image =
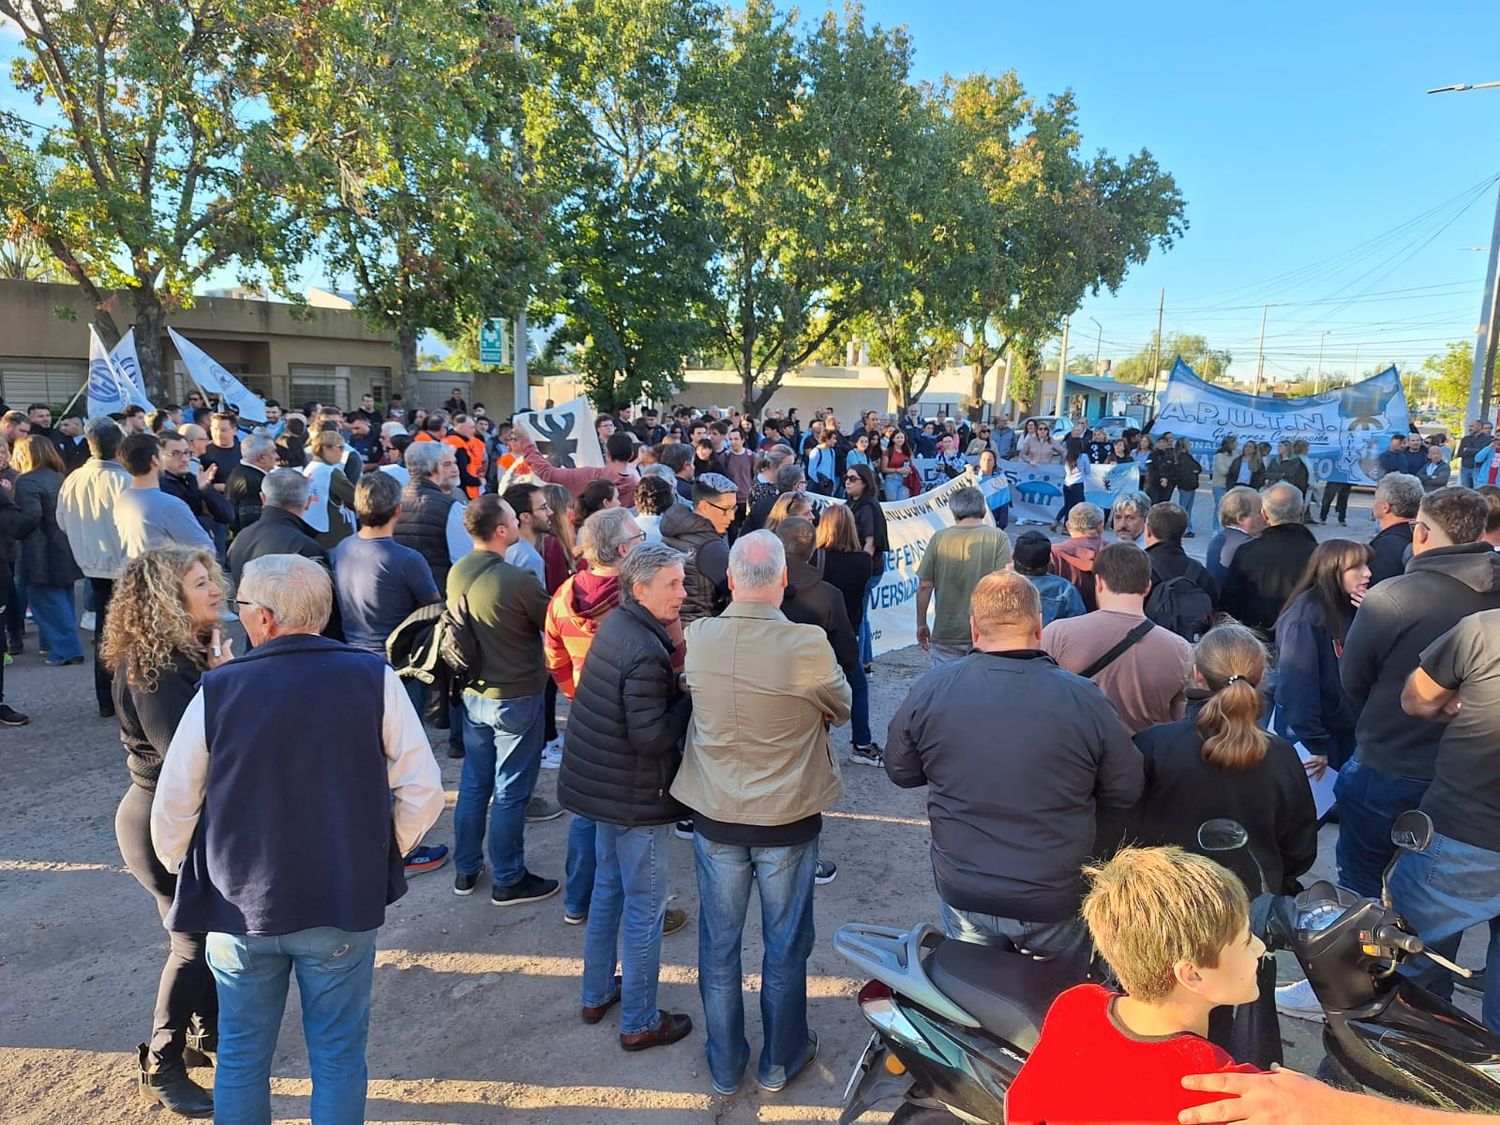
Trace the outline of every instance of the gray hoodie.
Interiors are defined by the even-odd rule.
[[[1431,781],[1442,725],[1405,714],[1399,701],[1406,678],[1417,667],[1422,650],[1470,614],[1500,607],[1500,554],[1484,542],[1431,550],[1411,558],[1404,573],[1371,587],[1356,614],[1344,647],[1340,667],[1341,681],[1356,713],[1356,758],[1364,765],[1387,775]]]

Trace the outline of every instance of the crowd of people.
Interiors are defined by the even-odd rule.
[[[1315,1014],[1305,981],[1276,989],[1275,965],[1246,943],[1246,977],[1160,980],[1164,942],[1205,971],[1239,935],[1246,897],[1292,889],[1314,862],[1319,818],[1307,780],[1337,769],[1338,880],[1359,894],[1377,894],[1395,816],[1419,805],[1435,820],[1439,844],[1396,865],[1395,904],[1434,949],[1452,954],[1466,928],[1499,918],[1500,798],[1484,756],[1499,734],[1495,643],[1500,634],[1500,441],[1477,421],[1457,450],[1462,484],[1438,481],[1423,446],[1383,456],[1371,542],[1314,537],[1317,480],[1296,443],[1224,442],[1206,473],[1183,439],[965,422],[866,412],[847,436],[830,409],[808,421],[772,410],[758,426],[734,411],[625,411],[596,418],[603,466],[554,467],[521,420],[494,421],[456,389],[441,410],[310,405],[251,428],[201,402],[52,426],[47,407],[0,415],[0,539],[8,647],[19,654],[27,608],[49,664],[82,663],[74,588],[84,578],[98,710],[118,719],[130,778],[115,820],[119,850],[172,936],[148,1038],[138,1048],[142,1096],[184,1116],[268,1122],[270,1070],[290,973],[297,973],[318,1123],[362,1120],[375,932],[411,877],[452,864],[456,896],[487,888],[497,908],[561,898],[561,922],[584,928],[579,1018],[597,1025],[618,1005],[618,1044],[630,1052],[676,1043],[693,1033],[692,1016],[658,1007],[661,942],[690,921],[670,900],[670,838],[691,839],[699,905],[697,973],[712,1088],[732,1095],[750,1070],[740,963],[750,889],[758,888],[762,942],[759,1086],[776,1092],[808,1067],[819,1047],[806,1013],[814,890],[838,874],[819,846],[823,816],[844,794],[831,730],[849,723],[848,763],[881,767],[898,787],[926,787],[941,924],[950,937],[1060,961],[1082,979],[1096,951],[1110,964],[1125,1000],[1098,990],[1060,999],[1056,1025],[1130,1036],[1197,1034],[1214,1047],[1194,1059],[1267,1068],[1282,1060],[1277,1013]],[[914,456],[973,476],[947,498],[952,524],[931,537],[917,571],[915,636],[932,657],[877,744],[870,724],[870,593],[888,567],[887,503],[919,491]],[[1006,531],[1008,492],[978,487],[1009,459],[1067,466],[1061,538]],[[1215,815],[1244,824],[1255,864],[1229,874],[1192,856],[1199,822]],[[1138,463],[1141,489],[1119,492],[1108,512],[1084,499],[1080,473],[1092,460]],[[450,848],[428,839],[444,795],[427,728],[447,731],[446,755],[462,761]],[[564,871],[528,867],[526,825],[571,813]],[[1015,1097],[1041,1120],[1070,1106],[1041,1050]],[[1151,948],[1123,935],[1153,886],[1181,916]],[[1218,518],[1202,564],[1183,549],[1204,474]],[[1194,995],[1181,1026],[1165,1027],[1161,1007],[1178,987]],[[956,702],[975,698],[1004,707],[1003,735]],[[1320,511],[1346,520],[1347,486],[1326,485]],[[542,768],[559,769],[556,804],[534,793]],[[1485,993],[1484,1023],[1500,1032],[1500,986]],[[1161,1102],[1186,1109],[1208,1099],[1179,1088]],[[1424,969],[1423,983],[1446,996],[1452,980]],[[212,1093],[190,1071],[216,1065]],[[0,704],[0,724],[28,721]],[[341,699],[337,722],[318,699]]]

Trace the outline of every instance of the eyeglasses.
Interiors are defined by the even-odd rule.
[[[242,599],[231,599],[232,603],[236,608],[236,612],[242,612],[246,609],[261,608],[266,608],[257,603]]]
[[[858,481],[863,480],[858,473],[847,473],[843,479],[847,482]]]
[[[716,504],[710,501],[704,501],[712,507],[724,513],[730,513],[735,511],[738,506],[737,502],[727,506]]]

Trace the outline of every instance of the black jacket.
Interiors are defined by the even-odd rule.
[[[228,524],[232,523],[233,511],[224,495],[211,485],[206,489],[200,488],[195,477],[189,474],[178,475],[164,471],[160,477],[160,487],[163,492],[183,500],[207,532],[212,535],[215,524]]]
[[[1310,482],[1307,468],[1300,458],[1295,457],[1285,460],[1278,458],[1266,463],[1266,485],[1283,481],[1291,484],[1305,494],[1308,490]]]
[[[1147,459],[1145,491],[1152,497],[1153,502],[1162,502],[1169,499],[1177,484],[1180,472],[1178,459],[1174,450],[1153,450]]]
[[[1407,557],[1412,544],[1413,530],[1411,522],[1402,522],[1382,529],[1372,539],[1369,544],[1372,551],[1370,587],[1401,574],[1405,571]]]
[[[814,557],[814,566],[821,564],[822,579],[836,588],[842,595],[851,627],[858,631],[865,615],[867,600],[867,586],[878,560],[864,551],[842,551],[820,550]]]
[[[226,483],[224,497],[234,514],[229,526],[237,534],[258,520],[262,510],[261,489],[266,473],[257,467],[242,461],[231,473]]]
[[[1339,674],[1356,716],[1357,759],[1363,764],[1388,775],[1430,780],[1443,725],[1406,715],[1399,701],[1405,681],[1418,664],[1420,652],[1468,615],[1500,606],[1500,554],[1483,543],[1429,550],[1411,559],[1407,572],[1371,588],[1357,611],[1344,648]]]
[[[1185,577],[1194,583],[1210,597],[1217,609],[1221,596],[1218,584],[1205,567],[1187,555],[1180,543],[1159,542],[1147,547],[1146,552],[1151,565],[1151,580],[1153,585],[1161,585],[1173,577]]]
[[[1197,490],[1201,482],[1202,466],[1191,453],[1178,455],[1177,462],[1177,473],[1176,484],[1179,489],[1191,492]]]
[[[133,783],[153,793],[169,745],[187,707],[198,690],[203,670],[184,653],[175,651],[171,665],[157,673],[155,690],[149,692],[130,683],[123,664],[115,670],[112,683],[112,694],[121,729],[120,736],[127,755],[127,765]]]
[[[1233,557],[1222,593],[1221,608],[1244,624],[1268,635],[1274,631],[1275,622],[1318,544],[1311,531],[1299,522],[1268,527],[1259,537],[1240,546]]]
[[[788,580],[781,607],[783,613],[792,622],[815,625],[824,630],[840,667],[851,680],[859,671],[860,651],[857,636],[849,620],[843,596],[837,588],[822,579],[817,570],[807,562],[789,557],[786,561]]]
[[[685,815],[686,809],[669,794],[679,766],[692,700],[679,687],[671,662],[673,645],[662,625],[637,603],[626,603],[605,616],[590,646],[569,715],[557,796],[563,807],[590,820],[628,827],[670,823]]]
[[[316,542],[314,529],[299,517],[282,508],[267,507],[263,511],[260,519],[236,538],[227,555],[232,579],[238,586],[244,566],[253,559],[272,554],[293,554],[316,560],[327,568],[329,564],[326,552]]]
[[[1096,685],[1063,669],[1042,652],[975,653],[933,669],[916,682],[890,723],[883,764],[890,779],[903,789],[927,785],[932,860],[939,897],[955,908],[1036,922],[1053,922],[1075,917],[1083,894],[1082,862],[1094,852],[1100,807],[1129,808],[1140,799],[1142,760],[1113,705]],[[1025,701],[1006,710],[1004,738],[955,701]]]
[[[53,469],[37,468],[18,477],[14,486],[15,500],[20,512],[15,532],[19,543],[17,572],[19,580],[27,584],[48,587],[70,586],[82,575],[74,560],[68,540],[57,522],[57,505],[63,476]]]
[[[1278,619],[1275,632],[1277,659],[1275,730],[1289,740],[1302,743],[1309,753],[1326,757],[1333,768],[1340,769],[1353,756],[1355,743],[1355,720],[1340,683],[1338,648],[1318,602],[1309,590],[1291,601]]]
[[[1229,487],[1236,487],[1239,483],[1239,477],[1243,463],[1243,453],[1232,460],[1226,473],[1226,482]],[[1266,483],[1266,470],[1262,469],[1252,469],[1249,475],[1248,487],[1258,490]]]
[[[728,546],[707,519],[692,509],[682,505],[674,505],[660,517],[659,529],[665,544],[687,555],[684,565],[686,597],[681,609],[681,619],[684,626],[700,618],[717,616],[728,602],[727,574],[728,560]]]
[[[393,536],[399,544],[416,549],[428,563],[439,591],[445,591],[452,564],[446,532],[450,509],[459,497],[455,494],[445,493],[429,479],[413,478],[403,491],[401,506]]]
[[[1246,827],[1250,852],[1259,863],[1270,893],[1292,893],[1294,881],[1309,869],[1317,856],[1317,823],[1314,804],[1301,761],[1289,743],[1273,734],[1265,759],[1246,771],[1229,773],[1202,760],[1203,740],[1194,726],[1197,707],[1192,707],[1182,720],[1150,727],[1136,734],[1134,740],[1143,757],[1146,784],[1140,801],[1129,816],[1127,838],[1144,845],[1176,845],[1196,853],[1198,827],[1209,818],[1231,818]],[[1236,864],[1232,855],[1227,865],[1244,879],[1251,898],[1261,891],[1253,863]]]

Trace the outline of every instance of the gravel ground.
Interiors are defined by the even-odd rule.
[[[839,879],[817,891],[818,939],[809,969],[810,1020],[822,1039],[818,1061],[778,1095],[764,1094],[751,1079],[731,1099],[714,1096],[702,1054],[701,1011],[695,985],[697,902],[689,843],[674,842],[673,892],[694,921],[664,942],[661,1003],[692,1014],[699,1027],[682,1043],[633,1056],[618,1049],[613,1018],[590,1028],[576,1018],[583,929],[562,924],[561,899],[497,911],[482,893],[462,900],[451,894],[451,869],[414,878],[408,895],[390,909],[380,940],[369,1051],[368,1121],[644,1125],[831,1121],[868,1031],[851,998],[862,983],[834,954],[829,940],[835,927],[851,919],[904,927],[936,917],[923,794],[893,788],[880,770],[847,766],[845,798],[826,820],[821,853],[839,863]],[[122,867],[113,834],[113,813],[127,782],[116,725],[95,716],[89,667],[47,668],[34,651],[34,636],[7,672],[7,701],[33,717],[31,726],[0,732],[0,755],[11,793],[0,841],[0,1121],[20,1125],[73,1121],[107,1125],[149,1118],[134,1089],[134,1045],[146,1036],[166,942],[150,899]],[[278,1122],[307,1120],[310,1086],[294,990],[275,1063],[273,1108]],[[872,720],[878,738],[909,685],[928,666],[925,655],[911,648],[880,658],[871,681]],[[528,865],[543,875],[562,875],[567,818],[528,827]],[[1314,1025],[1284,1020],[1290,1062],[1307,1070],[1318,1063]],[[1346,536],[1369,538],[1368,495],[1355,495]],[[1333,828],[1324,828],[1318,874],[1331,874]],[[747,926],[745,968],[759,966],[758,927]],[[753,995],[746,1008],[752,1050],[758,1050],[758,1014]],[[441,757],[451,807],[459,764]],[[451,811],[428,839],[452,843]],[[557,775],[544,772],[541,791],[550,796]],[[1206,490],[1197,503],[1200,526],[1210,504]],[[1188,545],[1200,558],[1208,537],[1203,534]],[[841,752],[847,745],[847,729],[834,735]]]

